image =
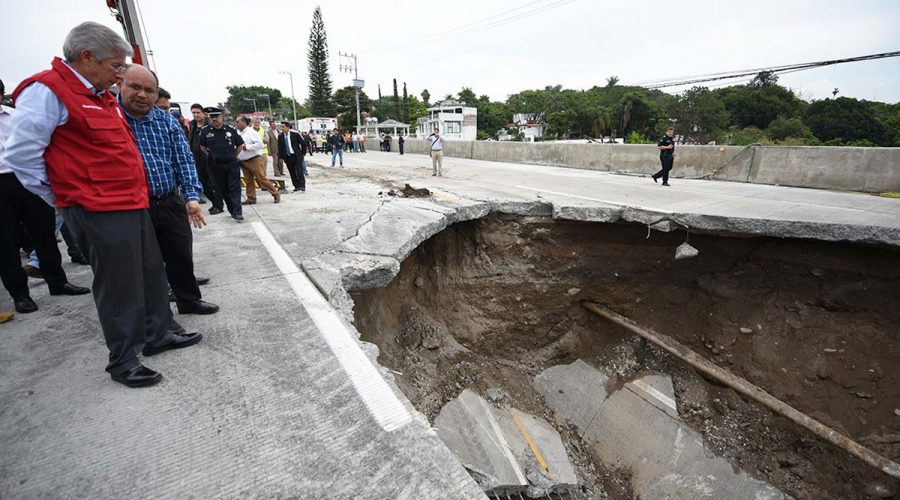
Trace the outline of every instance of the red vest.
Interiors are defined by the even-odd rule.
[[[149,206],[147,182],[142,160],[131,131],[114,96],[109,91],[100,96],[93,94],[59,58],[54,58],[51,69],[32,76],[21,83],[12,94],[14,100],[23,89],[32,83],[39,82],[47,86],[60,100],[67,110],[68,118],[65,124],[56,128],[44,153],[51,188],[56,198],[57,207],[80,206],[89,211],[110,211],[142,209]]]

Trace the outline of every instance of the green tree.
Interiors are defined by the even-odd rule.
[[[471,88],[465,87],[458,93],[457,98],[458,100],[471,106],[475,105],[477,99],[475,94]]]
[[[769,142],[764,131],[756,127],[748,127],[741,129],[733,126],[721,133],[718,140],[719,143],[734,145],[739,145],[743,146],[753,144],[768,144]]]
[[[629,144],[655,144],[655,141],[648,138],[636,131],[631,131],[627,136],[624,141]]]
[[[338,113],[342,113],[351,112],[355,118],[356,113],[355,92],[355,87],[351,86],[347,86],[336,90],[332,99]],[[371,103],[370,99],[364,91],[360,90],[359,94],[360,112],[369,112],[371,108]]]
[[[422,100],[422,101],[426,107],[430,107],[430,96],[431,98],[429,91],[426,89],[424,89],[421,94]]]
[[[335,110],[332,100],[332,83],[328,69],[328,57],[327,38],[320,8],[318,5],[314,11],[312,27],[310,31],[308,55],[309,77],[309,99],[311,111],[315,116],[335,116]]]
[[[835,99],[829,99],[817,101],[810,104],[803,121],[809,126],[815,136],[826,143],[838,139],[847,142],[866,140],[874,144],[885,144],[885,126],[877,120],[871,107],[864,102],[853,98],[842,97]]]
[[[506,104],[501,102],[494,102],[480,99],[476,101],[478,138],[481,139],[486,139],[490,137],[496,137],[499,130],[507,128],[511,118],[511,114]]]
[[[395,77],[393,80],[393,106],[394,116],[396,120],[400,121],[402,118],[401,110],[401,106],[398,91],[397,80]]]
[[[715,139],[728,125],[729,114],[719,96],[705,87],[694,87],[684,93],[678,100],[668,117],[676,119],[676,128],[679,133],[693,138],[700,143],[705,143]]]
[[[555,138],[569,139],[575,120],[575,112],[570,110],[554,112],[547,115],[546,122],[546,135]]]
[[[277,89],[263,86],[226,86],[229,96],[225,103],[226,108],[235,116],[244,113],[250,113],[254,111],[254,103],[244,99],[256,99],[258,111],[267,111],[265,98],[260,98],[259,94],[268,94],[270,100],[274,105],[282,96],[281,91]]]
[[[294,101],[289,97],[280,97],[277,101],[273,103],[274,113],[286,120],[293,120],[293,112],[296,106],[297,119],[300,119],[312,116],[308,107],[298,102]]]
[[[409,97],[406,82],[404,82],[403,85],[402,110],[402,119],[401,121],[405,123],[409,123]]]
[[[644,135],[658,135],[658,123],[660,116],[658,108],[655,104],[651,102],[645,94],[641,92],[630,92],[623,96],[616,107],[616,111],[622,134],[625,135],[632,131],[636,131]]]
[[[407,102],[408,112],[408,123],[413,126],[416,125],[418,118],[425,116],[428,113],[426,105],[415,96],[410,95]]]
[[[798,118],[792,118],[778,117],[770,123],[766,131],[767,136],[772,140],[777,141],[784,141],[788,139],[793,139],[793,145],[804,140],[807,145],[817,141],[810,128]]]
[[[801,115],[805,106],[804,102],[790,90],[777,84],[777,76],[764,72],[756,76],[749,85],[741,86],[731,86],[717,91],[730,115],[730,123],[740,128],[752,126],[762,129],[766,128],[777,116],[792,117],[797,117]]]

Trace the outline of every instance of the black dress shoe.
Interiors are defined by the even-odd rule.
[[[210,216],[211,215],[215,215],[223,213],[225,211],[221,208],[213,207],[209,209]]]
[[[143,348],[142,353],[145,356],[152,356],[173,349],[179,349],[187,347],[197,343],[202,339],[202,334],[195,332],[181,335],[177,334],[173,335],[174,340],[162,346],[150,346],[148,345]]]
[[[112,374],[111,378],[115,381],[132,388],[145,387],[154,385],[161,381],[163,377],[161,374],[142,365],[138,364],[136,367],[122,374]]]
[[[244,219],[242,215],[232,215],[233,219],[239,222],[242,222]]]
[[[179,304],[177,306],[179,314],[212,314],[219,311],[219,306],[200,300],[196,300],[198,301]]]
[[[84,255],[77,255],[71,257],[71,262],[76,264],[83,265],[89,265],[90,263]]]
[[[208,284],[210,282],[210,278],[208,277],[195,277],[196,283],[200,286]]]
[[[38,307],[34,301],[28,296],[18,299],[14,299],[14,306],[16,311],[20,313],[29,313],[37,311]]]
[[[90,293],[91,292],[90,288],[77,286],[67,282],[58,288],[50,288],[50,295],[81,295]]]

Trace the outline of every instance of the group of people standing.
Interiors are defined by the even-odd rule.
[[[180,314],[213,314],[220,308],[202,300],[199,286],[208,280],[194,275],[191,225],[199,229],[207,225],[200,203],[204,190],[214,205],[210,214],[220,213],[223,199],[235,219],[240,220],[239,182],[233,167],[245,148],[251,153],[258,151],[244,146],[241,134],[223,124],[216,108],[205,108],[211,120],[191,123],[189,144],[184,127],[171,114],[156,106],[160,93],[156,75],[141,65],[126,66],[125,58],[132,54],[132,48],[118,33],[98,23],[86,22],[72,29],[63,44],[63,58],[54,58],[49,69],[26,78],[12,93],[15,109],[3,108],[0,117],[0,275],[20,314],[38,310],[30,298],[19,256],[22,232],[27,233],[37,253],[45,279],[52,295],[78,295],[92,292],[109,355],[106,370],[113,380],[132,388],[158,384],[163,375],[143,365],[142,358],[194,345],[202,339],[200,332],[189,333],[175,321],[169,302],[169,287]],[[57,213],[93,270],[92,289],[69,284],[61,267],[55,235]],[[198,169],[194,146],[205,155],[209,169]],[[197,175],[209,174],[204,185]],[[118,96],[109,91],[115,83]]]

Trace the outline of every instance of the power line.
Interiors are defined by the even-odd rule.
[[[627,85],[641,86],[650,89],[659,89],[669,87],[683,86],[705,82],[738,79],[756,75],[761,72],[769,72],[775,74],[784,74],[827,66],[846,63],[880,59],[900,56],[900,51],[890,52],[838,59],[777,66],[741,70],[683,77],[668,78],[635,83]]]

